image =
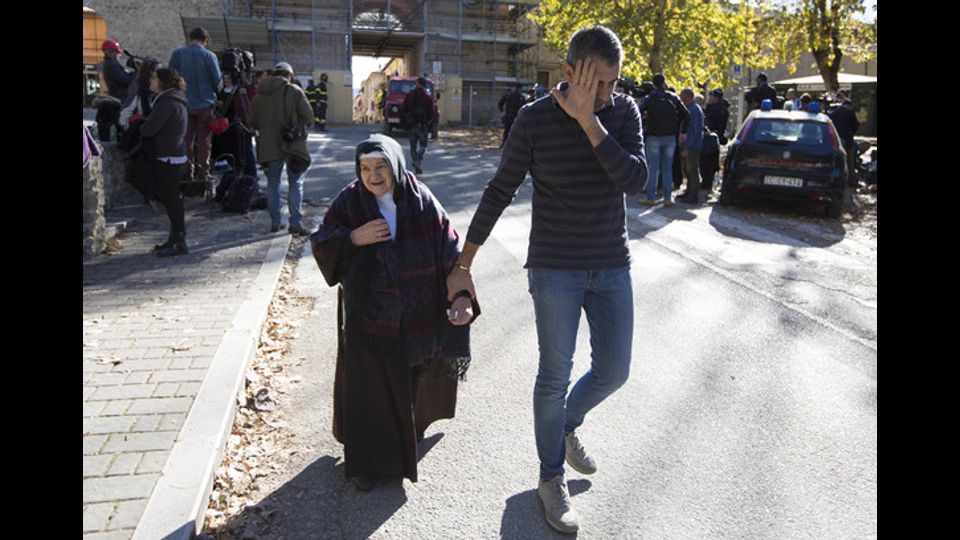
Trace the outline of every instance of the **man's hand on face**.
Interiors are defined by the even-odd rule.
[[[596,106],[596,96],[599,83],[597,75],[597,63],[591,56],[577,62],[573,77],[570,83],[565,97],[557,88],[551,89],[551,94],[556,98],[559,104],[568,115],[575,119],[583,125],[592,120]]]

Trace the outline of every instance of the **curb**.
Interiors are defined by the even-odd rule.
[[[235,415],[237,401],[243,393],[246,374],[253,360],[262,326],[266,319],[268,306],[274,294],[292,237],[285,234],[273,240],[253,286],[239,310],[215,354],[207,373],[133,535],[133,539],[191,540],[201,530],[217,467],[222,459]]]

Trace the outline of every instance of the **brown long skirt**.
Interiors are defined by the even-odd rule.
[[[384,338],[348,330],[338,349],[335,379],[333,431],[335,438],[344,445],[346,477],[363,476],[378,477],[401,476],[417,482],[417,442],[422,439],[426,428],[435,420],[454,417],[458,380],[440,375],[439,361],[435,360],[420,368],[411,369],[403,355],[401,340]]]

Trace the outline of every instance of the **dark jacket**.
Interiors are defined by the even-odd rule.
[[[776,90],[767,83],[761,83],[761,84],[753,88],[746,94],[745,98],[747,102],[752,104],[753,109],[759,108],[764,99],[769,99],[775,103],[777,100]]]
[[[848,105],[842,105],[829,112],[828,114],[836,129],[840,138],[848,145],[853,141],[855,133],[860,127],[859,122],[854,111]]]
[[[717,103],[707,105],[705,111],[705,122],[706,126],[712,133],[716,133],[720,139],[721,144],[726,144],[726,131],[729,119],[729,103],[726,99],[722,99]]]
[[[430,124],[433,120],[433,115],[434,105],[433,98],[428,94],[424,88],[418,86],[408,93],[403,102],[402,113],[412,115],[413,120],[420,124]]]
[[[662,88],[658,88],[638,104],[638,108],[641,114],[647,112],[647,122],[644,126],[646,136],[675,136],[679,133],[687,133],[690,118],[690,114],[677,95]]]
[[[521,107],[526,104],[522,94],[516,91],[512,91],[503,96],[498,104],[498,110],[505,115],[505,119],[508,121],[515,119]]]
[[[103,72],[109,95],[119,100],[124,100],[128,92],[129,86],[136,76],[135,73],[128,73],[118,61],[106,58],[103,63]]]
[[[157,157],[178,157],[186,155],[186,147],[185,140],[187,128],[188,114],[187,99],[183,91],[170,89],[159,94],[152,105],[152,111],[150,115],[140,128],[140,136],[146,139],[154,139],[155,152]]]

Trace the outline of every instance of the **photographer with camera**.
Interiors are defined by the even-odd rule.
[[[265,170],[268,182],[267,194],[268,208],[271,220],[271,234],[281,230],[280,179],[285,164],[287,169],[289,212],[289,233],[306,236],[307,232],[302,226],[301,208],[303,193],[303,175],[309,167],[311,157],[308,150],[306,130],[313,123],[313,111],[303,90],[292,83],[294,70],[287,62],[280,62],[275,66],[273,75],[260,83],[257,95],[253,100],[249,126],[259,132],[257,144],[257,160]]]
[[[104,54],[103,72],[109,95],[115,99],[122,100],[126,97],[130,83],[134,80],[135,74],[127,71],[119,62],[118,56],[123,53],[123,49],[116,40],[108,39],[103,42],[101,47]]]

